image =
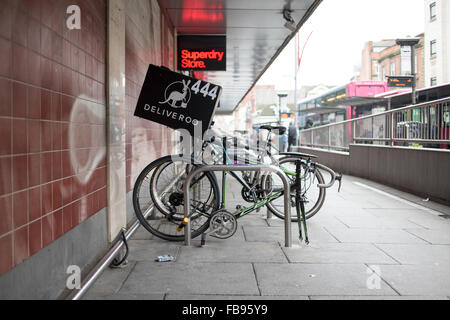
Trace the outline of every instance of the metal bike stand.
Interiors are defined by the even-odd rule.
[[[283,171],[278,167],[271,165],[209,165],[205,166],[202,166],[192,171],[186,178],[183,189],[184,195],[184,218],[188,218],[190,213],[190,200],[189,188],[191,181],[195,175],[202,172],[213,171],[266,171],[275,173],[280,177],[283,182],[285,192],[284,193],[285,234],[285,247],[292,247],[291,220],[290,190],[289,180]],[[185,246],[191,246],[191,231],[190,218],[184,228],[185,236]]]

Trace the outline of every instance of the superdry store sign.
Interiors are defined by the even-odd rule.
[[[165,68],[150,65],[141,91],[134,115],[149,120],[159,123],[174,129],[185,129],[189,131],[194,136],[195,128],[201,126],[202,135],[209,127],[220,97],[222,91],[221,87],[213,84],[182,75]]]
[[[178,41],[177,45],[178,51],[178,70],[212,71],[226,71],[226,36],[204,35],[178,35]]]

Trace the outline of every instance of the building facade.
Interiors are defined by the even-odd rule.
[[[432,86],[450,83],[450,26],[450,2],[446,0],[424,0],[425,20],[425,80],[426,86]]]
[[[371,41],[367,42],[363,50],[362,57],[359,80],[374,80],[385,81],[387,76],[398,76],[402,75],[401,64],[400,46],[396,44],[396,40],[391,39],[375,42]],[[427,85],[424,80],[424,33],[417,36],[420,40],[418,44],[415,47],[415,66],[417,82],[417,88],[422,88]]]

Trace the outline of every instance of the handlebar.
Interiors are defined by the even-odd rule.
[[[318,187],[321,188],[329,188],[333,186],[336,181],[340,182],[339,183],[338,193],[340,191],[342,182],[342,174],[338,174],[336,173],[331,169],[321,164],[317,163],[314,165],[318,168],[327,172],[331,175],[331,179],[329,183],[327,184],[318,184]]]

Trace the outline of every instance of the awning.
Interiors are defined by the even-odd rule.
[[[291,15],[295,22],[295,30],[299,29],[323,0],[181,0],[159,0],[160,5],[167,14],[178,34],[225,34],[227,38],[227,71],[216,71],[200,72],[200,76],[205,80],[221,85],[224,89],[217,114],[224,114],[233,112],[245,96],[253,87],[265,71],[294,36],[297,32],[288,29],[284,25],[286,21],[283,17],[283,8],[290,5]]]

